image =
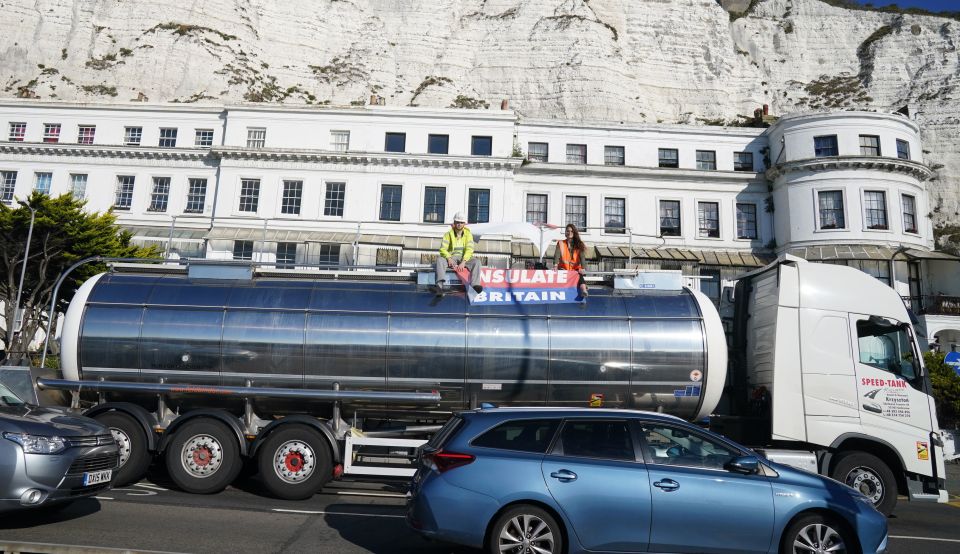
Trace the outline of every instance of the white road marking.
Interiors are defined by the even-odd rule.
[[[372,517],[395,518],[405,518],[405,515],[379,514],[356,513],[317,511],[305,510],[283,509],[276,508],[271,510],[275,512],[299,514],[316,515],[336,515],[351,516]]]
[[[960,543],[960,539],[938,538],[924,537],[904,536],[890,535],[889,538],[894,539],[900,539],[919,540],[928,541],[945,542]]]
[[[150,483],[135,483],[134,486],[146,488],[151,490],[162,491],[166,491],[170,490]]]
[[[383,493],[357,492],[341,491],[337,491],[337,495],[354,496],[384,497],[387,498],[406,498],[406,495],[402,494],[392,493]]]
[[[114,500],[114,498],[112,497],[98,496],[94,496],[95,499],[102,500]]]

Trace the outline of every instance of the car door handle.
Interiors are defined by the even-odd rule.
[[[664,479],[653,483],[653,485],[667,492],[670,492],[678,489],[680,485],[676,481],[669,479]]]
[[[551,473],[550,476],[564,482],[572,481],[577,479],[577,474],[571,471],[563,469],[563,470],[556,471]]]

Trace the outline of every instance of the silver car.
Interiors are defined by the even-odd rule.
[[[0,511],[57,504],[96,494],[110,487],[113,474],[118,465],[119,455],[118,446],[107,428],[92,419],[72,414],[65,409],[40,407],[27,404],[0,382]]]

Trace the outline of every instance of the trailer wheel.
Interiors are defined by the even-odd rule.
[[[271,433],[258,450],[258,465],[263,482],[269,492],[279,498],[289,500],[301,500],[310,498],[327,482],[332,478],[332,462],[330,449],[325,438],[313,429],[303,425],[288,425]]]
[[[237,476],[242,466],[236,437],[232,431],[223,423],[209,419],[198,419],[185,423],[175,434],[165,453],[166,465],[171,478],[180,488],[187,492],[202,494],[216,493],[227,487]]]
[[[873,455],[863,452],[848,452],[840,456],[834,465],[831,477],[857,490],[872,500],[876,509],[885,515],[892,513],[897,501],[897,483],[894,475],[885,462]]]
[[[152,460],[152,456],[147,447],[147,440],[142,426],[132,417],[120,412],[111,411],[96,415],[95,419],[109,428],[111,434],[118,445],[120,458],[117,470],[112,481],[113,487],[121,487],[140,480],[145,474]]]

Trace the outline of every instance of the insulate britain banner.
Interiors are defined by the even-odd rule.
[[[484,288],[482,293],[468,295],[472,304],[549,304],[582,302],[583,298],[578,295],[579,274],[575,271],[559,270],[525,270],[481,268],[480,285]],[[469,284],[469,273],[464,269],[461,279]]]

